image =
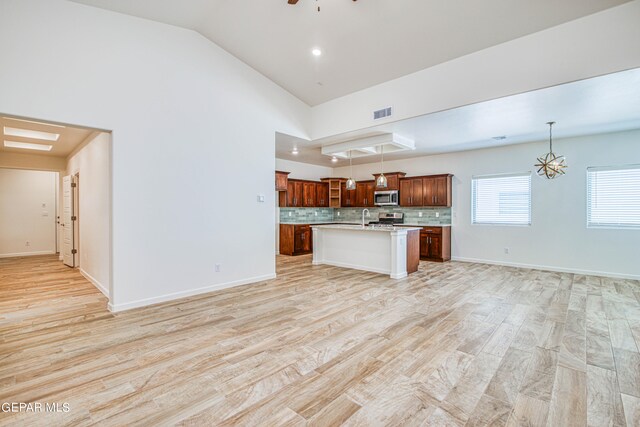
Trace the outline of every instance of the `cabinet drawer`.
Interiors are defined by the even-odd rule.
[[[428,234],[442,234],[442,227],[436,227],[424,227],[422,228],[421,233]]]

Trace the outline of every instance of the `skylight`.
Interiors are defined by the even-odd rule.
[[[8,141],[4,140],[4,146],[8,148],[12,148],[25,149],[43,151],[51,151],[52,145],[39,144],[20,142],[12,141]]]
[[[22,129],[4,126],[4,135],[9,136],[50,141],[57,141],[60,135],[52,133],[32,130]]]

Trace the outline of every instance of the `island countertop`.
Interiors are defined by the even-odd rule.
[[[353,231],[374,232],[372,231],[381,232],[393,232],[404,231],[421,230],[421,227],[400,226],[392,227],[366,226],[349,224],[348,224],[330,224],[326,225],[312,225],[312,228],[323,229],[327,229],[346,230]]]

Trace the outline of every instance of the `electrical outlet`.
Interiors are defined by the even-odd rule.
[[[314,216],[318,216],[318,212],[316,211],[314,211]]]
[[[289,218],[290,217],[292,216],[292,212],[290,210],[288,213]]]
[[[504,253],[507,254],[511,253],[510,252],[510,249],[507,247],[504,248]]]
[[[423,217],[423,213],[422,212],[418,212],[418,217],[421,218]]]
[[[338,210],[337,215],[338,216],[342,215],[341,214]]]
[[[261,203],[264,203],[265,201],[265,196],[263,195],[258,195],[257,197],[257,201]]]
[[[435,213],[435,217],[438,218],[439,218],[440,214],[440,213],[436,211]]]
[[[28,246],[26,247],[30,246],[30,241],[26,241],[25,244],[25,246]]]
[[[215,272],[221,272],[221,265],[219,264],[215,264]]]

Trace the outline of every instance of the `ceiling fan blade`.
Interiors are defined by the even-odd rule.
[[[288,4],[296,5],[295,4],[299,1],[297,0],[288,0]]]

